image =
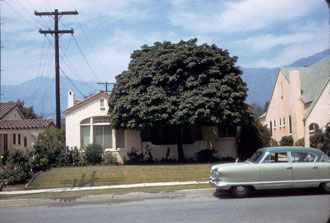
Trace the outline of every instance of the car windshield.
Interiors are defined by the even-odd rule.
[[[263,153],[260,151],[258,151],[254,153],[248,161],[253,163],[257,163],[262,156]]]

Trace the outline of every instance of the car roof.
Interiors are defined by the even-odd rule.
[[[268,147],[259,149],[258,151],[263,152],[289,152],[287,151],[294,152],[312,152],[316,154],[320,157],[324,154],[322,151],[314,148],[302,147],[297,147],[284,146],[280,147]]]

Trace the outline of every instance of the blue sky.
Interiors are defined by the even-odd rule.
[[[62,17],[59,24],[61,29],[74,28],[74,38],[69,35],[63,35],[60,40],[61,48],[61,66],[64,72],[72,78],[87,81],[115,81],[115,76],[127,68],[131,52],[145,44],[151,45],[156,41],[169,41],[176,42],[197,37],[200,43],[215,44],[224,49],[228,49],[231,55],[239,56],[238,65],[245,67],[274,67],[287,65],[300,58],[309,56],[329,48],[329,10],[325,0],[208,0],[115,0],[4,0],[1,4],[2,19],[4,24],[2,28],[2,43],[5,47],[2,52],[2,64],[4,71],[2,77],[2,84],[14,85],[39,76],[54,77],[54,59],[53,40],[51,36],[46,37],[38,33],[39,28],[46,29],[53,28],[53,19],[46,17],[41,18],[33,15],[34,11],[51,11],[56,8],[62,11],[71,11],[76,9],[80,15]],[[84,57],[79,52],[75,39],[83,53]],[[88,65],[84,58],[88,60]]]

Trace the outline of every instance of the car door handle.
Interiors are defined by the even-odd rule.
[[[287,169],[292,169],[292,166],[288,166],[288,167],[285,168]]]
[[[318,169],[318,166],[314,166],[311,168],[315,169]]]

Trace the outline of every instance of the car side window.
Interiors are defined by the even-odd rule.
[[[307,152],[293,152],[291,153],[292,157],[292,162],[297,163],[298,163],[315,162],[317,157],[316,156],[315,154]]]
[[[330,157],[326,155],[324,155],[321,161],[322,162],[330,162]]]
[[[265,158],[263,161],[263,163],[287,163],[288,161],[288,157],[287,152],[270,152]]]

